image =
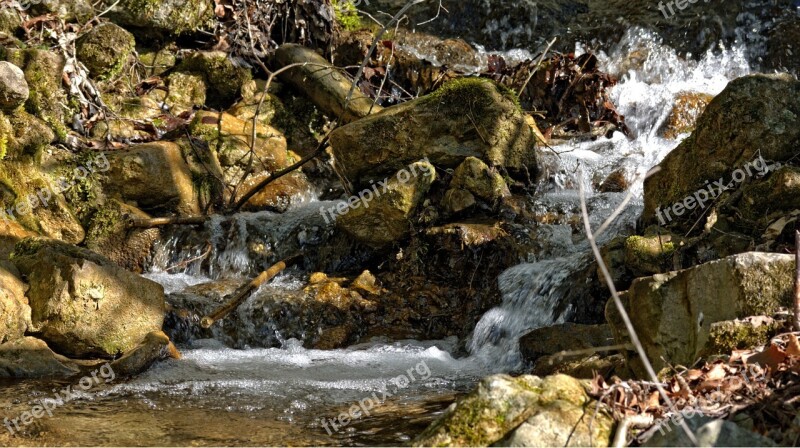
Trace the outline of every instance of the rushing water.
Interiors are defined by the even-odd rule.
[[[574,275],[592,265],[585,238],[565,225],[542,226],[539,231],[551,241],[549,252],[530,255],[531,262],[508,269],[498,280],[504,299],[500,306],[487,312],[476,326],[470,343],[471,357],[454,359],[456,340],[391,342],[376,340],[346,349],[326,351],[304,349],[297,339],[283,340],[280,327],[273,329],[283,348],[261,349],[234,349],[222,344],[223,338],[196,340],[181,347],[185,358],[163,362],[133,380],[120,379],[86,393],[59,409],[54,417],[41,419],[26,429],[28,435],[39,435],[36,443],[67,443],[83,445],[196,444],[203,445],[398,444],[407,442],[453,399],[454,395],[468,390],[482,376],[494,371],[510,371],[521,366],[517,340],[527,330],[567,320],[572,312],[563,302]],[[554,147],[559,156],[549,156],[555,167],[534,206],[546,210],[556,210],[568,217],[579,212],[577,186],[582,182],[587,192],[593,227],[597,227],[622,199],[622,194],[593,192],[593,182],[622,167],[630,177],[641,176],[678,144],[657,135],[679,91],[719,93],[729,80],[750,72],[742,48],[710,52],[698,62],[686,62],[643,30],[631,30],[617,48],[599,56],[606,69],[622,77],[610,95],[636,136],[630,140],[619,134],[610,139]],[[280,215],[265,212],[214,219],[205,229],[211,241],[207,247],[190,244],[178,235],[163,243],[150,278],[163,284],[168,294],[180,294],[193,287],[238,279],[286,255],[305,242],[322,240],[332,231],[317,212],[322,203],[313,200]],[[0,404],[15,416],[62,384],[26,382],[2,386]],[[325,422],[386,388],[389,392],[362,418],[328,434]],[[642,181],[634,183],[635,199],[606,237],[630,230],[641,208]],[[281,278],[277,287],[285,291],[301,288],[303,280],[290,274]],[[242,332],[257,332],[246,312],[235,315]],[[197,259],[185,265],[172,265],[175,259]],[[405,387],[398,387],[400,376],[407,379]],[[252,299],[242,307],[255,305]]]

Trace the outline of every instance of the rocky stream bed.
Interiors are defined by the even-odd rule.
[[[0,444],[11,446],[375,446],[683,446],[796,446],[800,437],[800,343],[791,331],[795,272],[795,231],[800,213],[800,85],[796,55],[800,39],[800,5],[788,0],[668,2],[675,15],[651,1],[551,0],[541,2],[345,0],[0,0],[0,410]],[[582,204],[591,229],[605,228],[597,240],[603,262],[657,377],[654,382],[634,346],[586,235]]]

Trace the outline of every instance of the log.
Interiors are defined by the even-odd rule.
[[[169,217],[145,219],[131,219],[129,223],[131,227],[140,228],[149,228],[173,225],[197,225],[204,224],[209,218],[205,216],[190,216],[188,217]]]
[[[241,286],[232,294],[226,297],[227,301],[222,306],[212,313],[202,318],[200,324],[202,328],[208,329],[217,321],[221,319],[241,305],[249,296],[254,291],[262,285],[270,281],[288,267],[302,259],[302,255],[298,254],[275,264],[247,283]]]

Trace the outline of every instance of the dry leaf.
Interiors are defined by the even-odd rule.
[[[745,364],[756,364],[768,367],[774,370],[780,364],[786,360],[786,353],[773,343],[771,346],[762,352],[745,358]]]

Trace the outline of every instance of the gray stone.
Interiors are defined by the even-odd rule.
[[[25,103],[29,96],[30,92],[24,73],[18,66],[6,61],[0,61],[0,110],[7,111],[12,111]]]

